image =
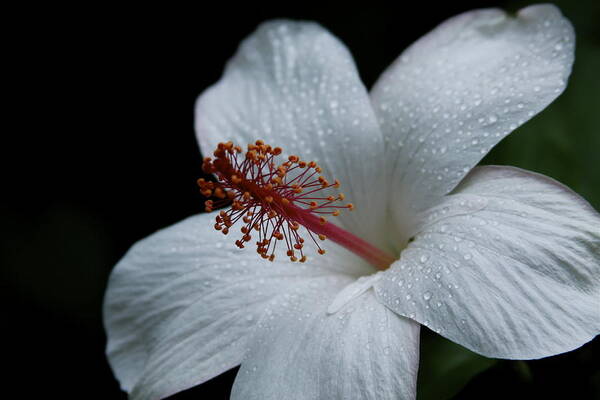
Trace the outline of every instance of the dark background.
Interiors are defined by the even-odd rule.
[[[408,45],[448,17],[478,7],[499,6],[513,11],[530,2],[462,1],[436,5],[414,2],[393,8],[369,2],[369,8],[348,6],[252,7],[224,6],[220,9],[149,6],[129,9],[104,6],[22,9],[5,14],[6,21],[14,25],[8,38],[8,81],[17,90],[11,95],[8,118],[18,122],[4,132],[0,236],[1,287],[5,312],[2,333],[9,357],[3,357],[10,374],[3,379],[6,392],[17,390],[20,398],[38,397],[124,399],[104,357],[105,336],[100,315],[103,294],[110,269],[134,242],[203,208],[195,183],[200,174],[201,157],[193,133],[193,104],[199,93],[219,79],[224,65],[239,44],[262,21],[276,17],[316,20],[338,36],[352,51],[365,84],[370,87],[383,69]],[[485,161],[489,163],[511,164],[541,172],[565,182],[600,210],[600,179],[598,166],[600,110],[598,5],[592,1],[556,2],[575,25],[578,36],[576,63],[569,89],[561,99],[498,146]],[[456,395],[457,399],[491,398],[592,398],[600,395],[600,344],[598,339],[573,352],[541,360],[521,362],[501,361],[467,372],[470,382]],[[205,384],[174,397],[184,399],[227,398],[236,371],[231,371]],[[424,349],[424,369],[435,356],[435,351]],[[437,380],[428,378],[430,383],[444,388],[444,373]],[[424,345],[437,339],[425,331]]]

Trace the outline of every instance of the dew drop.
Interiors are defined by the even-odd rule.
[[[429,300],[430,300],[432,296],[431,292],[425,292],[423,295],[424,300],[428,301]]]

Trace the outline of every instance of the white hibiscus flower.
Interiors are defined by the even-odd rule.
[[[279,21],[265,23],[245,41],[227,67],[222,80],[198,98],[196,130],[203,154],[211,154],[217,143],[230,140],[241,146],[259,139],[319,163],[325,177],[338,178],[357,211],[340,214],[334,223],[393,257],[390,267],[380,271],[353,253],[353,244],[343,247],[325,240],[326,255],[310,255],[306,264],[293,263],[282,257],[268,263],[250,249],[238,249],[231,238],[214,231],[214,212],[192,217],[137,243],[117,265],[110,279],[104,307],[109,359],[122,387],[135,399],[160,399],[200,383],[241,364],[232,393],[232,399],[415,399],[420,324],[476,352],[491,357],[517,359],[539,358],[572,350],[592,339],[600,330],[600,217],[585,200],[550,178],[515,168],[494,166],[473,168],[498,141],[552,102],[565,88],[573,59],[573,28],[552,5],[523,8],[514,19],[495,9],[470,12],[452,18],[415,43],[386,70],[369,94],[361,83],[348,50],[328,32],[314,23]]]

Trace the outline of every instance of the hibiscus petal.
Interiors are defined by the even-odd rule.
[[[329,244],[327,256],[313,256],[304,264],[281,261],[269,262],[259,258],[253,249],[238,249],[233,243],[233,238],[224,236],[212,228],[214,214],[202,214],[185,220],[137,243],[117,265],[110,278],[104,304],[104,320],[108,335],[108,358],[124,390],[132,393],[132,399],[159,399],[203,382],[239,364],[244,356],[248,337],[269,303],[295,286],[315,276],[337,276],[343,273],[359,275],[370,272],[369,267],[341,248]]]
[[[203,154],[210,156],[218,142],[230,140],[243,146],[260,138],[272,146],[280,146],[288,154],[295,154],[308,161],[316,161],[323,169],[323,175],[329,180],[338,179],[349,201],[354,203],[358,212],[342,214],[339,218],[353,232],[374,242],[383,233],[375,228],[383,216],[384,189],[381,158],[370,156],[383,154],[382,136],[366,90],[361,82],[351,55],[341,42],[317,24],[287,21],[275,21],[262,24],[257,31],[242,43],[237,53],[228,64],[221,80],[199,97],[196,107],[196,132]]]
[[[464,13],[445,22],[411,46],[385,71],[371,92],[372,101],[383,131],[386,150],[387,167],[396,190],[392,198],[396,212],[403,211],[406,219],[416,209],[422,210],[432,205],[455,187],[474,165],[478,163],[490,149],[509,133],[546,107],[564,90],[573,62],[574,35],[572,27],[554,5],[537,5],[521,9],[515,19],[496,9],[487,9]]]
[[[439,206],[428,210],[420,231],[384,277],[375,284],[378,297],[393,310],[430,327],[444,336],[478,353],[492,357],[519,359],[539,358],[572,350],[591,340],[600,330],[600,215],[583,199],[561,184],[545,176],[510,167],[480,167],[473,170],[455,191]]]
[[[326,310],[334,295],[323,286],[314,283],[310,289],[300,288],[287,296],[282,304],[263,320],[238,373],[232,392],[232,400],[327,399],[415,399],[418,365],[419,325],[395,314],[379,303],[371,290],[356,298],[340,311],[332,316]],[[342,283],[337,285],[337,290],[342,290]]]

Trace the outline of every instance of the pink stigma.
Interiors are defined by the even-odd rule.
[[[326,254],[319,242],[327,238],[352,251],[380,270],[387,269],[395,259],[360,238],[330,223],[325,216],[339,216],[342,210],[354,210],[352,203],[340,204],[345,198],[343,193],[325,195],[324,191],[339,188],[340,184],[336,179],[333,184],[320,175],[322,169],[314,162],[306,162],[294,155],[288,157],[287,161],[279,163],[275,161],[283,150],[278,147],[273,148],[260,140],[248,145],[248,150],[244,155],[241,147],[234,146],[232,142],[220,143],[214,153],[215,160],[207,156],[203,163],[203,171],[217,175],[218,183],[199,179],[198,184],[203,195],[215,199],[205,201],[205,211],[210,212],[219,207],[229,206],[228,210],[221,210],[216,217],[215,229],[227,235],[231,227],[241,220],[243,224],[241,228],[242,237],[234,243],[241,249],[256,235],[257,252],[263,258],[273,261],[278,243],[282,243],[290,260],[304,262],[308,258],[304,253],[305,240],[300,233],[300,226],[304,227],[310,239],[316,244],[318,254]]]

